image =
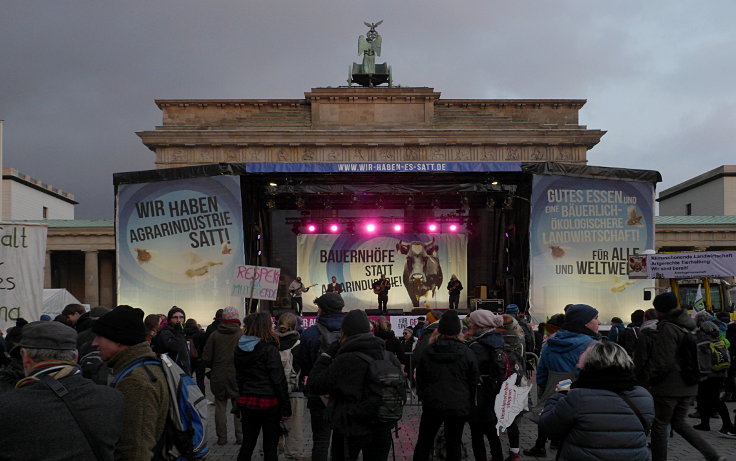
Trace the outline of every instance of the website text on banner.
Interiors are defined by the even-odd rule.
[[[736,276],[736,251],[718,251],[716,252],[690,252],[647,255],[646,264],[649,278],[685,278],[718,277]]]
[[[280,275],[280,269],[268,267],[248,265],[240,265],[235,268],[232,283],[232,297],[249,298],[275,301],[277,297]]]
[[[215,311],[231,304],[231,280],[235,267],[244,263],[242,243],[242,214],[239,176],[218,176],[212,177],[122,185],[118,187],[117,221],[118,300],[120,304],[129,304],[143,309],[148,313],[165,313],[173,305],[180,306],[192,318],[204,323],[211,319]]]
[[[652,286],[652,282],[645,280],[630,280],[627,275],[628,257],[654,247],[654,186],[649,183],[549,175],[551,176],[534,176],[531,209],[530,239],[531,243],[531,274],[530,301],[533,313],[538,320],[543,320],[553,314],[561,312],[566,304],[586,303],[599,309],[601,322],[608,323],[612,315],[627,318],[633,310],[642,307],[641,294],[643,288]]]
[[[372,286],[383,273],[390,284],[387,305],[389,309],[402,309],[408,312],[414,307],[447,308],[449,304],[449,295],[446,287],[451,275],[455,274],[462,283],[466,280],[467,237],[463,234],[409,234],[382,236],[315,234],[300,234],[297,238],[297,272],[305,285],[318,284],[313,296],[303,297],[305,312],[316,311],[313,300],[325,292],[333,275],[343,286],[342,295],[345,301],[345,310],[377,308],[377,298]],[[460,307],[467,304],[466,289],[461,292]]]
[[[4,331],[11,327],[15,326],[15,321],[21,317],[30,322],[39,320],[43,307],[43,284],[46,244],[47,225],[0,223],[0,331]]]

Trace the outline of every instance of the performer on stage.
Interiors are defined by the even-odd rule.
[[[343,286],[342,284],[337,282],[336,276],[332,276],[331,278],[331,282],[327,287],[326,292],[333,292],[339,294],[343,292]]]
[[[458,309],[459,303],[460,293],[463,289],[461,282],[457,278],[455,274],[453,274],[450,279],[447,288],[449,292],[449,309]]]
[[[301,277],[297,276],[291,283],[289,286],[289,293],[291,297],[291,306],[300,316],[302,313],[303,306],[302,297],[302,293],[307,292],[310,287],[305,287],[301,281]]]
[[[384,274],[381,274],[379,279],[373,283],[373,287],[374,293],[378,295],[378,308],[384,315],[387,311],[388,292],[390,288],[390,281],[386,279]]]

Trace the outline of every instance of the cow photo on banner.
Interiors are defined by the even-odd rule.
[[[204,323],[211,318],[216,310],[225,306],[242,304],[242,297],[232,297],[232,279],[235,268],[244,263],[240,178],[236,176],[217,176],[136,184],[119,185],[117,200],[117,227],[118,295],[119,303],[141,308],[148,313],[166,313],[173,304],[182,308],[189,317]]]
[[[384,274],[391,288],[388,293],[388,309],[401,309],[407,312],[416,307],[437,308],[448,308],[449,294],[446,287],[451,275],[455,274],[461,282],[466,280],[467,237],[462,234],[408,234],[385,236],[342,235],[320,234],[300,234],[297,238],[297,271],[305,285],[318,284],[304,298],[304,311],[317,311],[312,300],[326,291],[330,280],[334,276],[343,287],[342,295],[346,304],[345,310],[377,308],[377,296],[372,285]],[[467,304],[467,294],[463,289],[460,300],[461,307]]]
[[[608,323],[613,315],[627,319],[633,310],[643,307],[643,289],[653,286],[650,281],[628,279],[628,258],[654,247],[654,185],[647,182],[584,178],[551,175],[547,176],[534,176],[531,209],[531,270],[530,301],[533,315],[540,321],[562,311],[565,305],[583,303],[598,308],[602,323]]]

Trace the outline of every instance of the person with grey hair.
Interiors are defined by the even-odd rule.
[[[122,432],[123,397],[119,391],[95,384],[82,376],[75,362],[77,358],[76,342],[77,334],[72,328],[60,322],[39,322],[28,323],[23,329],[19,347],[25,375],[16,385],[16,389],[0,395],[0,433],[2,437],[0,460],[66,460],[71,459],[113,461],[114,450]],[[39,435],[30,441],[34,434]]]
[[[633,362],[623,347],[610,341],[595,342],[581,357],[582,369],[576,381],[568,388],[564,381],[558,382],[558,392],[549,399],[540,417],[540,428],[552,437],[559,437],[561,442],[557,460],[574,461],[607,460],[648,461],[647,435],[654,416],[654,406],[652,397],[645,389],[636,384]]]

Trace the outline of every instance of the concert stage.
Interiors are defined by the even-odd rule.
[[[377,162],[369,163],[270,163],[218,164],[115,174],[120,302],[143,307],[152,313],[175,303],[197,319],[209,318],[217,308],[243,301],[232,297],[231,274],[235,266],[244,264],[281,269],[275,301],[259,301],[259,308],[273,311],[290,307],[288,286],[298,274],[305,285],[317,284],[303,295],[305,313],[317,310],[312,300],[324,293],[332,275],[342,284],[346,309],[372,309],[378,306],[372,285],[382,272],[391,283],[387,308],[411,318],[413,309],[447,309],[449,301],[447,283],[454,273],[463,285],[459,307],[469,309],[480,298],[494,298],[526,308],[531,304],[539,317],[559,311],[568,302],[587,302],[601,306],[609,297],[630,309],[633,290],[617,263],[629,253],[653,247],[653,184],[660,178],[657,172],[550,163],[496,162]]]

